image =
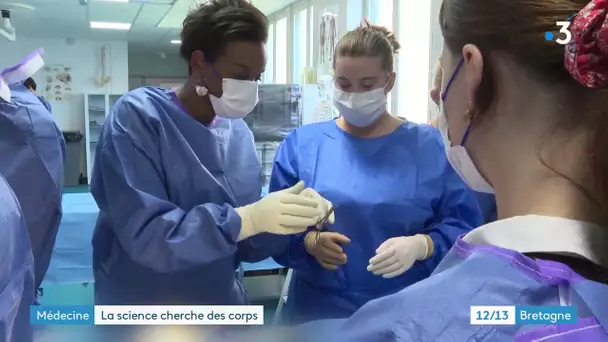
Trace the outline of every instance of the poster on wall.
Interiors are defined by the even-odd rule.
[[[71,68],[64,65],[49,65],[44,68],[45,75],[44,80],[45,99],[52,101],[65,101],[70,99],[72,91],[72,85]]]

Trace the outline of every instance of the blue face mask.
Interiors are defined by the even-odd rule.
[[[459,145],[454,145],[450,142],[446,115],[445,110],[445,101],[449,89],[457,74],[464,63],[464,59],[461,59],[449,80],[441,97],[441,106],[442,112],[440,118],[440,130],[446,143],[448,160],[454,169],[468,186],[475,191],[486,193],[494,193],[492,186],[487,182],[479,172],[469,155],[464,146],[466,140],[470,132],[471,122],[469,121],[461,142]]]

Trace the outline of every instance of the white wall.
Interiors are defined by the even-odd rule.
[[[429,85],[433,86],[434,71],[437,61],[440,56],[443,44],[443,40],[439,22],[439,12],[442,0],[431,0],[431,13],[430,22],[431,26],[430,39],[430,51],[429,60],[431,73],[429,75]],[[439,108],[431,101],[429,101],[429,119],[431,121],[438,117],[439,113]]]
[[[72,68],[72,86],[73,92],[70,101],[49,101],[53,109],[52,115],[61,129],[65,131],[80,131],[84,133],[84,93],[123,93],[128,91],[128,50],[126,42],[97,42],[77,40],[73,45],[68,45],[64,39],[32,39],[18,38],[17,42],[9,42],[5,40],[0,40],[0,68],[2,68],[16,64],[29,53],[41,46],[44,50],[44,60],[47,65],[54,64],[61,64]],[[101,71],[101,47],[106,44],[110,47],[108,70],[111,81],[106,87],[100,87],[99,82]],[[39,71],[33,78],[39,86],[38,91],[43,94],[41,90],[43,72]]]

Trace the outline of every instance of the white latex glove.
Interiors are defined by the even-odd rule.
[[[323,215],[324,216],[328,212],[332,205],[332,203],[320,195],[318,192],[311,188],[307,188],[302,191],[301,195],[305,196],[318,201],[319,207]],[[332,212],[327,221],[327,223],[333,224],[335,221],[335,216],[333,212]]]
[[[266,232],[274,234],[284,235],[300,233],[305,231],[307,227],[315,225],[322,214],[327,212],[320,205],[319,200],[302,194],[304,187],[304,182],[302,181],[290,188],[268,194],[256,203],[235,209],[242,219],[241,230],[238,239],[240,241],[255,235]]]
[[[380,245],[376,251],[376,255],[370,260],[367,270],[375,275],[381,276],[384,278],[392,278],[400,275],[412,267],[415,261],[424,259],[428,257],[430,247],[428,240],[424,235],[416,235],[409,237],[400,237],[390,238]]]

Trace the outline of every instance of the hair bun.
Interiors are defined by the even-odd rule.
[[[378,33],[385,37],[389,42],[395,54],[400,50],[401,46],[396,37],[395,34],[385,27],[377,25],[372,24],[368,18],[364,18],[360,26],[362,29],[367,30]]]
[[[582,9],[574,18],[570,27],[570,31],[572,35],[570,42],[566,45],[565,52],[565,67],[576,80],[583,85],[590,88],[608,88],[608,0],[592,0],[589,4]]]

